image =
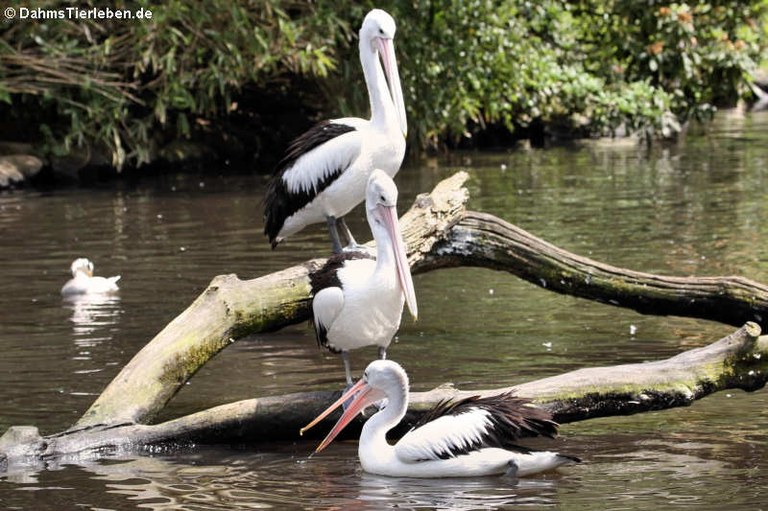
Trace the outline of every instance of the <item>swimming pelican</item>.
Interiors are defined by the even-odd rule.
[[[533,407],[528,400],[514,397],[508,394],[484,398],[475,396],[452,403],[442,403],[430,412],[394,445],[388,443],[385,434],[402,420],[408,407],[409,385],[407,374],[400,365],[390,360],[377,360],[368,365],[362,379],[306,427],[302,428],[301,433],[312,427],[353,396],[353,400],[330,432],[314,452],[321,452],[354,417],[367,406],[384,398],[388,398],[388,403],[364,423],[359,443],[358,453],[362,468],[369,473],[397,477],[462,477],[506,474],[517,477],[527,476],[554,469],[562,465],[580,462],[578,458],[549,451],[537,451],[517,445],[516,440],[523,436],[543,435],[554,438],[558,426],[544,410]]]
[[[335,352],[341,352],[348,386],[353,384],[349,363],[349,350],[372,345],[378,345],[380,358],[386,358],[386,350],[399,327],[405,301],[415,320],[418,314],[414,288],[397,217],[396,205],[398,192],[393,180],[384,172],[377,169],[372,172],[367,184],[366,199],[366,214],[376,245],[376,261],[370,259],[367,253],[349,252],[332,256],[324,268],[315,274],[312,283],[314,297],[312,301],[313,321],[318,343]]]
[[[350,247],[357,245],[342,217],[364,200],[366,181],[374,168],[382,169],[391,177],[397,173],[404,157],[407,131],[405,110],[393,42],[396,28],[394,19],[383,10],[374,9],[366,15],[359,33],[359,53],[370,101],[371,119],[342,118],[320,122],[292,142],[277,167],[265,194],[264,231],[274,248],[285,238],[314,223],[326,222],[332,239],[334,253],[342,252],[342,244],[339,235],[339,228],[343,229]]]
[[[119,290],[117,282],[121,277],[119,275],[107,278],[93,275],[94,264],[86,258],[78,258],[72,262],[71,267],[73,278],[68,281],[61,289],[61,294],[65,296],[85,294],[104,294],[117,292]]]

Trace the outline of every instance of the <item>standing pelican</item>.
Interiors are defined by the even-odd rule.
[[[580,462],[578,458],[547,451],[537,451],[519,446],[515,443],[520,437],[542,435],[554,438],[558,427],[548,413],[530,405],[530,401],[505,394],[486,398],[472,397],[453,403],[440,403],[394,445],[388,443],[386,433],[401,421],[407,409],[409,396],[408,376],[398,363],[387,360],[378,360],[369,364],[362,378],[336,402],[303,429],[301,433],[312,427],[352,396],[353,400],[331,431],[314,452],[321,452],[354,417],[367,406],[384,398],[388,399],[387,404],[364,424],[360,438],[358,452],[361,465],[366,472],[393,477],[462,477],[504,474],[520,477],[554,469],[564,464]]]
[[[84,294],[113,293],[119,290],[117,282],[121,277],[119,276],[107,277],[93,276],[94,264],[86,258],[78,258],[72,262],[71,266],[72,278],[62,287],[61,294],[67,296]]]
[[[371,119],[343,118],[320,122],[291,143],[268,185],[265,198],[264,231],[274,248],[285,238],[314,223],[326,222],[332,239],[334,253],[342,252],[342,243],[339,237],[339,228],[343,229],[349,246],[357,245],[342,217],[364,200],[366,181],[374,168],[382,169],[391,177],[397,173],[404,157],[407,126],[402,92],[394,49],[395,23],[392,17],[383,10],[374,9],[366,15],[359,33],[359,51],[370,102]]]
[[[348,386],[353,384],[349,363],[349,350],[371,345],[378,345],[380,358],[385,358],[386,350],[399,327],[405,301],[415,320],[418,314],[415,293],[398,220],[396,206],[398,191],[392,179],[383,171],[376,169],[371,173],[366,190],[366,209],[367,217],[376,245],[376,261],[357,253],[346,253],[333,256],[313,280],[313,322],[319,344],[342,354]]]

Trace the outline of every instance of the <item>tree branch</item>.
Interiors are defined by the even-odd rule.
[[[565,251],[505,221],[488,214],[468,211],[421,264],[425,270],[457,266],[476,266],[509,272],[544,289],[632,309],[643,314],[683,316],[716,321],[738,327],[748,321],[758,322],[764,330],[768,311],[768,286],[738,276],[716,277],[682,277],[657,275],[619,268]]]

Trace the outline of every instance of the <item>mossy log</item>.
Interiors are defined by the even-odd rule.
[[[510,392],[533,399],[538,405],[551,411],[555,419],[561,423],[614,415],[620,415],[685,406],[714,392],[735,388],[751,391],[764,387],[768,374],[768,336],[760,336],[760,327],[754,323],[749,323],[730,335],[707,346],[686,351],[671,358],[654,362],[582,369],[515,386],[479,391],[461,391],[446,384],[430,391],[412,393],[408,414],[396,433],[401,433],[423,413],[442,400],[479,394],[491,395]],[[55,460],[59,463],[113,453],[140,450],[151,445],[178,446],[193,444],[236,442],[261,442],[273,440],[295,440],[299,438],[299,430],[339,396],[341,391],[317,391],[250,399],[219,406],[169,421],[152,425],[129,423],[76,428],[42,438],[33,427],[10,428],[0,440],[0,468],[11,470]],[[346,435],[357,434],[363,421],[359,417],[354,426],[347,428]],[[322,434],[328,428],[320,427],[312,430],[313,435]]]
[[[330,391],[253,399],[224,405],[160,424],[150,424],[179,388],[216,353],[241,337],[304,321],[309,317],[310,277],[324,270],[324,259],[315,259],[291,268],[245,282],[232,275],[216,277],[202,294],[148,343],[119,373],[72,429],[42,438],[34,428],[12,428],[0,440],[0,461],[36,460],[109,448],[130,448],[161,443],[293,438],[302,425],[335,397]],[[466,211],[466,173],[459,173],[442,182],[429,194],[420,195],[401,221],[413,272],[422,272],[457,266],[477,266],[507,271],[548,289],[636,309],[647,313],[683,315],[740,324],[764,318],[768,301],[768,287],[739,277],[663,277],[616,268],[571,254],[547,243],[493,216]],[[733,335],[714,344],[653,365],[587,369],[516,387],[517,392],[551,409],[562,422],[683,405],[712,392],[728,388],[756,389],[765,385],[766,338],[759,338],[760,325],[749,323]],[[445,397],[463,395],[459,390],[442,388],[428,393],[414,395],[411,410],[415,414]]]
[[[506,271],[545,289],[631,309],[643,314],[684,316],[715,321],[738,327],[748,321],[756,322],[765,330],[768,317],[768,286],[737,276],[689,277],[656,275],[616,267],[574,254],[548,243],[513,225],[489,214],[467,211],[449,233],[422,263],[426,267],[474,266]]]

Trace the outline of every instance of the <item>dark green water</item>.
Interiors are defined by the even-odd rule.
[[[307,230],[272,253],[261,233],[261,179],[253,177],[203,177],[178,176],[95,190],[25,191],[0,194],[0,398],[0,432],[11,425],[34,424],[45,434],[62,430],[76,420],[123,365],[218,274],[235,272],[242,278],[258,276],[328,252],[327,236],[321,227]],[[768,490],[768,400],[764,390],[749,394],[738,391],[716,394],[688,408],[565,425],[554,447],[585,459],[585,463],[555,474],[514,482],[499,477],[440,482],[372,477],[360,471],[354,442],[340,442],[307,461],[314,443],[264,444],[242,448],[223,446],[106,460],[91,460],[10,474],[0,479],[0,507],[7,509],[189,509],[338,508],[472,509],[557,507],[567,509],[764,509]],[[593,143],[539,150],[459,154],[410,164],[396,177],[401,190],[401,211],[419,194],[459,169],[470,172],[471,209],[492,213],[568,250],[618,266],[671,275],[740,275],[768,283],[768,115],[740,116],[724,114],[705,132],[690,133],[677,144],[649,149],[629,144]],[[468,389],[509,385],[582,367],[660,359],[720,338],[734,329],[711,322],[670,317],[653,317],[548,292],[506,274],[476,269],[455,269],[419,275],[415,280],[421,318],[415,324],[408,319],[389,355],[405,366],[417,391],[449,381]],[[304,325],[243,340],[225,350],[195,376],[163,414],[167,418],[238,399],[340,386],[344,375],[338,358],[317,349],[312,332]],[[95,261],[98,275],[123,274],[120,298],[106,303],[66,303],[58,296],[72,260],[82,255]],[[375,352],[354,353],[352,366],[359,373]],[[365,240],[362,212],[357,209],[350,227]]]

